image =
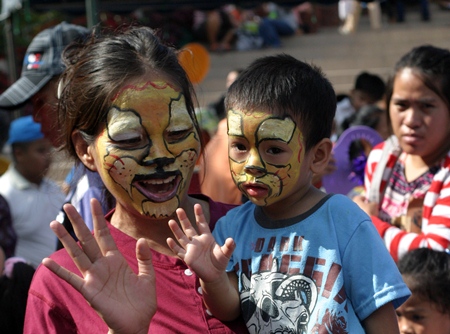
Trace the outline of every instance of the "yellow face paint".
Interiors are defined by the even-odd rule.
[[[271,205],[289,196],[297,188],[305,153],[302,133],[290,117],[278,117],[266,112],[253,111],[249,112],[238,110],[229,110],[228,117],[229,152],[230,167],[233,179],[242,192],[255,204],[261,206]]]
[[[192,120],[187,110],[183,94],[166,82],[153,82],[147,81],[123,87],[115,97],[108,114],[106,127],[96,140],[96,151],[102,162],[99,172],[107,188],[122,205],[133,208],[141,214],[157,219],[171,216],[185,197],[200,149],[199,137]]]

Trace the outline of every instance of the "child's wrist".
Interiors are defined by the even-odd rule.
[[[223,289],[224,285],[229,283],[229,280],[226,272],[224,271],[218,278],[212,281],[206,281],[202,279],[200,279],[200,283],[202,287],[202,289],[212,290],[214,290],[218,288]]]

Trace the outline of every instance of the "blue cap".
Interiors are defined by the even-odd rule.
[[[9,130],[9,137],[8,142],[9,144],[20,143],[24,143],[33,141],[44,138],[43,132],[42,134],[41,130],[41,124],[34,122],[32,116],[21,117],[16,119],[11,122]]]

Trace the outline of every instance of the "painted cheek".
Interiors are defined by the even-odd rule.
[[[108,163],[105,163],[105,167],[108,169],[108,173],[112,181],[116,184],[120,186],[123,190],[127,192],[130,197],[133,197],[132,190],[133,192],[134,187],[132,187],[132,181],[134,177],[139,166],[135,160],[128,158],[121,158],[117,156],[109,156],[114,159],[112,164]],[[115,184],[109,184],[113,186]]]
[[[166,144],[171,153],[176,156],[180,155],[183,151],[190,150],[194,152],[198,155],[200,150],[200,144],[199,137],[196,131],[192,131],[187,137],[179,142],[178,142],[171,144]]]
[[[198,157],[197,153],[193,150],[186,150],[181,155],[176,158],[176,163],[177,167],[181,173],[183,179],[181,184],[178,190],[178,195],[183,195],[184,191],[189,185],[190,180],[193,173],[194,167]]]
[[[244,172],[244,163],[239,163],[234,161],[230,159],[229,161],[230,165],[230,169],[232,177],[235,183],[238,185],[241,183],[245,182],[247,178]]]

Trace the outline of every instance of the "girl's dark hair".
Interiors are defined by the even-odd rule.
[[[446,49],[436,47],[429,45],[424,45],[412,49],[411,51],[406,54],[396,63],[394,76],[388,81],[386,97],[388,113],[389,111],[389,105],[392,97],[395,78],[398,73],[405,68],[409,68],[413,70],[415,74],[419,76],[427,88],[428,88],[438,95],[446,104],[448,109],[450,110],[450,51]]]
[[[285,54],[263,57],[252,63],[248,68],[244,70],[229,88],[225,102],[226,110],[235,109],[254,111],[258,110],[270,112],[280,116],[289,115],[297,124],[303,133],[305,140],[306,151],[310,149],[322,139],[330,137],[336,106],[336,97],[333,87],[319,68],[305,63]]]
[[[438,311],[442,313],[450,314],[450,254],[444,251],[437,251],[426,248],[418,248],[407,253],[398,261],[398,268],[412,293],[431,302],[436,305]]]
[[[199,126],[195,116],[194,104],[196,99],[193,87],[186,73],[178,61],[176,50],[163,44],[151,28],[145,27],[131,26],[118,31],[94,30],[86,43],[70,45],[63,53],[63,59],[66,69],[60,80],[60,99],[58,113],[63,145],[62,149],[66,149],[70,156],[77,158],[71,139],[71,133],[76,129],[80,130],[88,144],[93,140],[104,123],[109,109],[112,103],[112,98],[125,83],[152,73],[165,75],[175,85],[182,91],[186,102],[186,106],[195,126],[200,134]]]

